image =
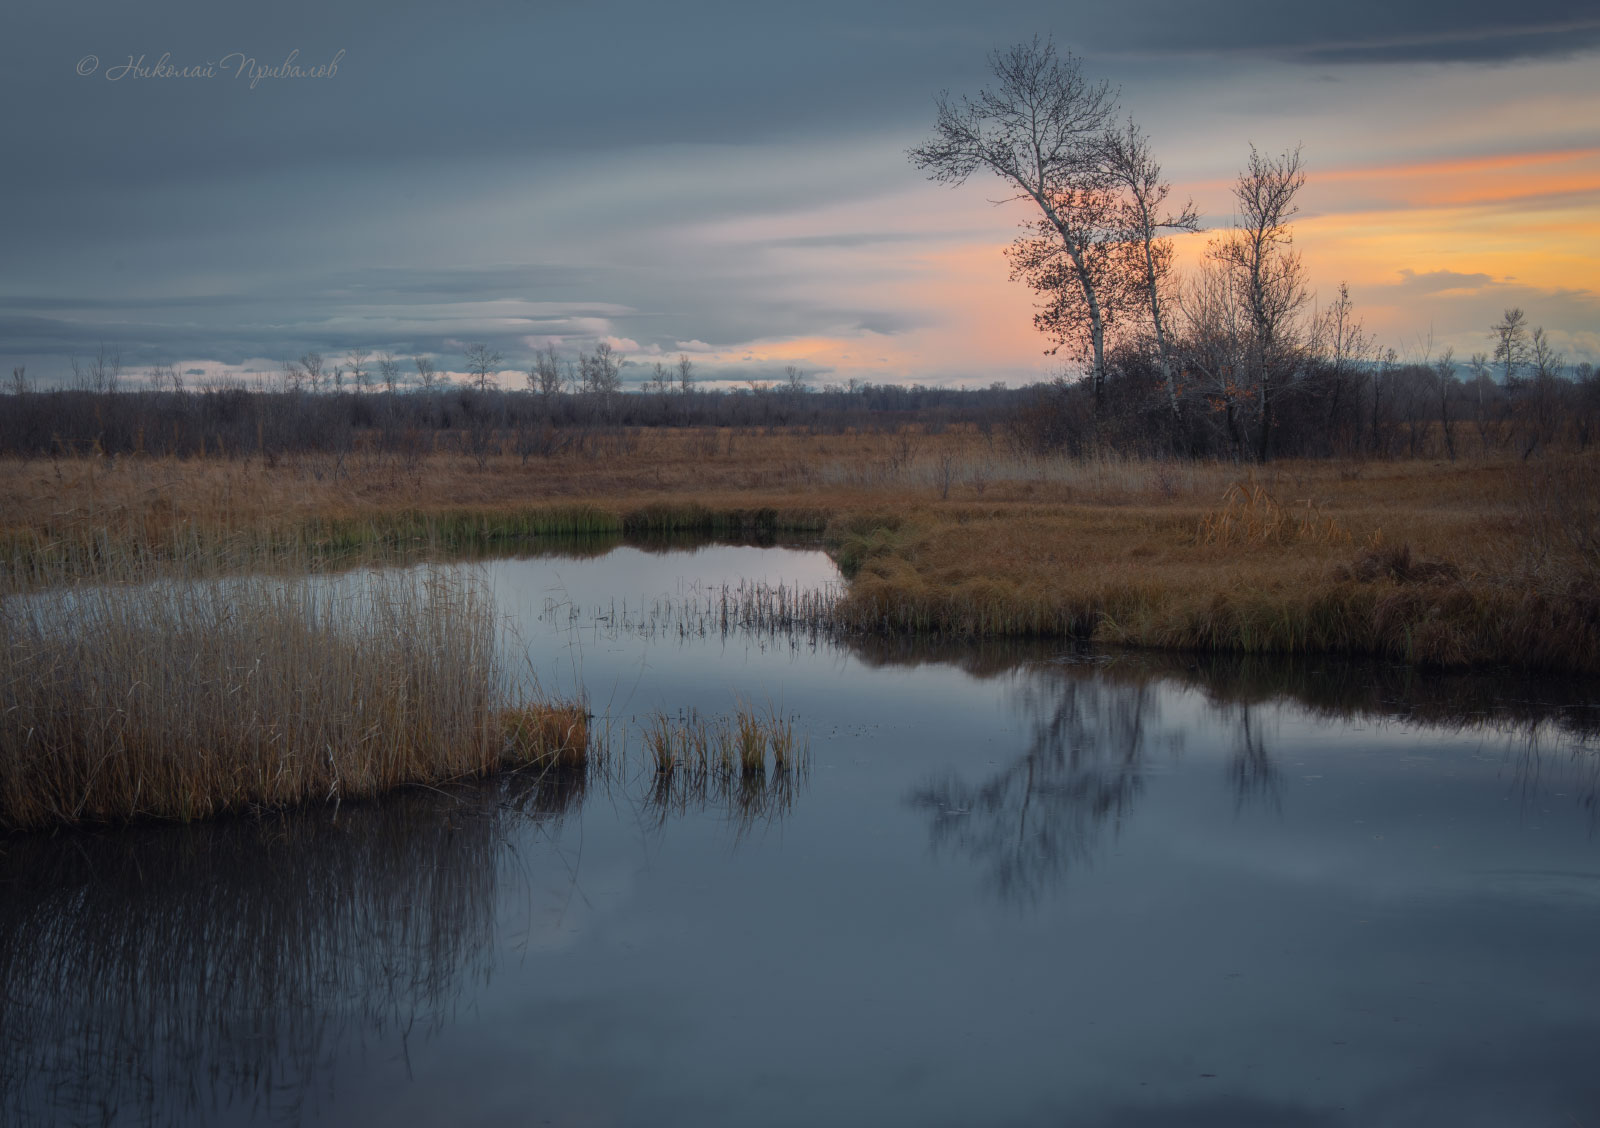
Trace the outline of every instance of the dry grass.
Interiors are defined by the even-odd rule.
[[[92,460],[0,464],[0,510],[11,551],[5,583],[27,585],[29,561],[131,554],[250,558],[251,546],[285,542],[317,549],[367,545],[435,547],[522,541],[545,530],[719,532],[821,529],[852,585],[833,613],[837,624],[861,631],[925,630],[966,636],[1072,634],[1149,646],[1273,652],[1342,651],[1446,664],[1500,663],[1584,671],[1600,670],[1600,567],[1594,498],[1600,497],[1600,455],[1551,454],[1542,461],[1282,462],[1262,467],[1117,458],[1075,460],[1030,458],[971,428],[938,433],[812,435],[801,432],[659,431],[634,434],[604,458],[572,453],[530,461],[433,456],[410,468],[374,455],[279,464]],[[1396,568],[1383,554],[1404,552],[1412,563]]]
[[[488,593],[437,573],[360,575],[355,582],[255,577],[218,582],[62,587],[0,601],[0,828],[153,818],[189,820],[249,808],[370,796],[400,785],[480,775],[505,765],[581,759],[588,735],[582,711],[570,707],[530,706],[502,714],[495,617]]]
[[[510,764],[553,768],[557,770],[575,770],[585,766],[591,754],[589,714],[583,706],[571,704],[525,704],[502,709],[497,715],[505,743],[505,759]]]
[[[1222,507],[1202,516],[1198,533],[1199,545],[1225,547],[1236,545],[1245,547],[1280,546],[1299,541],[1332,544],[1349,543],[1350,535],[1335,519],[1320,512],[1312,499],[1305,499],[1299,508],[1291,510],[1279,503],[1263,485],[1234,483],[1225,491]]]
[[[761,710],[741,704],[731,716],[707,717],[696,712],[674,715],[658,712],[643,720],[644,744],[654,771],[647,806],[661,822],[669,815],[695,809],[720,808],[742,831],[788,814],[809,773],[809,742],[795,733],[793,720],[771,706]]]

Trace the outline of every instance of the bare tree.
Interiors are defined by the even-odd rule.
[[[1172,189],[1151,153],[1148,139],[1130,118],[1122,129],[1107,133],[1102,139],[1101,162],[1112,180],[1123,193],[1124,270],[1139,281],[1128,289],[1141,293],[1149,314],[1170,412],[1176,422],[1181,416],[1175,371],[1162,307],[1172,268],[1172,246],[1162,233],[1175,231],[1194,232],[1199,229],[1199,216],[1191,199],[1175,212],[1165,206]]]
[[[1532,332],[1527,352],[1527,361],[1532,368],[1536,379],[1543,381],[1559,378],[1565,362],[1564,356],[1555,349],[1542,327],[1535,327]]]
[[[1528,361],[1528,331],[1525,312],[1518,307],[1505,310],[1502,320],[1491,327],[1489,335],[1494,344],[1493,359],[1496,364],[1501,366],[1504,386],[1510,388],[1516,386],[1518,370]]]
[[[692,362],[687,354],[680,354],[677,364],[678,384],[679,392],[685,394],[692,392],[694,383],[693,368]]]
[[[1058,55],[1051,41],[1035,39],[989,56],[996,83],[972,99],[939,95],[934,138],[909,152],[913,164],[941,183],[961,184],[979,169],[989,170],[1018,191],[1010,199],[1031,201],[1041,214],[1029,237],[1019,241],[1014,264],[1032,286],[1074,287],[1072,300],[1086,319],[1091,382],[1097,409],[1104,397],[1106,311],[1102,298],[1103,273],[1098,264],[1104,256],[1114,214],[1108,180],[1097,159],[1097,142],[1111,122],[1116,100],[1108,84],[1092,82],[1082,74],[1080,61],[1069,53]],[[1062,315],[1046,325],[1077,339],[1077,318]]]
[[[596,346],[595,351],[590,357],[590,385],[593,391],[608,397],[620,391],[622,385],[621,370],[628,362],[621,354],[617,354],[609,342],[602,340]]]
[[[1355,314],[1347,283],[1340,281],[1337,299],[1324,311],[1316,330],[1316,337],[1326,362],[1330,392],[1326,418],[1329,432],[1337,430],[1340,411],[1348,407],[1357,413],[1359,390],[1353,375],[1373,351],[1374,344],[1366,332],[1363,323]],[[1359,440],[1360,425],[1357,417],[1354,439]]]
[[[431,391],[435,386],[438,379],[436,366],[430,358],[416,354],[413,358],[413,363],[418,375],[419,384],[424,391]]]
[[[349,352],[346,359],[350,379],[358,391],[364,391],[370,381],[370,372],[367,366],[370,354],[367,350],[359,348],[352,348]]]
[[[396,390],[400,375],[400,364],[389,352],[385,351],[378,358],[378,368],[382,384],[388,393],[393,394]]]
[[[122,368],[120,350],[113,348],[109,349],[102,342],[98,347],[95,355],[86,363],[82,362],[75,356],[70,359],[74,380],[76,389],[101,393],[116,393],[120,387]]]
[[[1225,433],[1236,457],[1243,452],[1245,443],[1244,426],[1249,394],[1247,376],[1250,332],[1234,274],[1218,259],[1207,257],[1180,291],[1179,307],[1184,323],[1182,353],[1184,366],[1194,380],[1202,400],[1212,412],[1222,416]]]
[[[1535,435],[1528,448],[1531,452],[1534,443],[1542,441],[1548,445],[1554,438],[1558,428],[1559,394],[1557,384],[1565,367],[1565,358],[1552,344],[1542,327],[1535,327],[1532,332],[1527,352],[1527,362],[1532,371],[1532,393],[1534,412]]]
[[[28,394],[31,390],[31,383],[26,374],[26,365],[17,365],[12,368],[9,389],[13,395],[20,396]]]
[[[1454,350],[1447,347],[1439,359],[1433,366],[1434,385],[1440,421],[1448,458],[1453,462],[1456,458],[1456,449],[1454,435],[1454,420],[1451,409],[1459,385],[1455,373]]]
[[[1473,374],[1472,386],[1475,397],[1475,424],[1479,434],[1480,447],[1487,452],[1490,444],[1490,425],[1487,400],[1495,393],[1490,367],[1490,359],[1486,353],[1476,352],[1471,357],[1468,364]]]
[[[1258,460],[1270,458],[1275,401],[1297,363],[1300,342],[1295,339],[1294,319],[1309,299],[1303,266],[1292,246],[1291,217],[1299,211],[1294,199],[1306,181],[1299,147],[1276,157],[1265,157],[1252,144],[1249,162],[1235,182],[1233,193],[1239,209],[1237,227],[1212,245],[1210,253],[1236,276],[1237,292],[1245,304],[1251,330],[1248,379],[1255,400]]]
[[[472,382],[480,391],[489,390],[493,384],[493,377],[498,371],[503,359],[502,354],[483,343],[475,343],[466,348],[465,357]]]
[[[672,388],[672,381],[670,373],[663,363],[659,360],[654,362],[652,376],[645,381],[644,391],[656,394],[664,394]]]
[[[803,371],[797,366],[792,364],[785,367],[785,382],[787,391],[796,394],[809,391],[809,384],[805,381]]]
[[[529,385],[544,396],[552,396],[560,391],[562,382],[560,363],[554,344],[547,342],[546,346],[536,354],[535,362],[530,370]]]
[[[324,360],[320,353],[313,351],[303,354],[298,363],[305,374],[306,383],[313,394],[319,393],[323,390],[324,380]]]

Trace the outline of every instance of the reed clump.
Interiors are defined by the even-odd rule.
[[[580,704],[529,704],[507,707],[496,714],[504,739],[503,762],[510,766],[550,767],[559,770],[579,769],[585,766],[591,753],[588,710]]]
[[[644,743],[653,772],[648,807],[661,819],[695,809],[719,808],[744,831],[759,821],[778,819],[789,811],[809,774],[809,741],[796,735],[793,719],[771,706],[762,709],[740,704],[732,715],[707,717],[693,710],[675,715],[657,711],[642,722]]]
[[[682,772],[725,778],[766,775],[769,761],[775,774],[805,767],[809,751],[808,743],[796,736],[793,719],[771,706],[761,709],[741,704],[731,716],[705,716],[693,710],[675,715],[659,711],[642,721],[643,740],[650,762],[659,776]]]
[[[0,829],[151,819],[191,820],[244,809],[371,796],[401,785],[482,775],[510,763],[579,757],[588,730],[576,707],[529,706],[506,720],[491,594],[469,580],[432,570],[328,577],[249,577],[230,580],[60,587],[0,600]]]

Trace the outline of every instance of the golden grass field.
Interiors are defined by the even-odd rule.
[[[939,433],[847,434],[678,429],[618,433],[548,458],[430,456],[409,460],[372,451],[277,460],[68,459],[0,462],[0,503],[11,585],[26,583],[29,560],[67,562],[124,554],[249,553],[252,546],[289,541],[301,547],[426,544],[447,547],[551,531],[818,531],[852,580],[839,622],[865,630],[923,629],[963,635],[1074,634],[1145,646],[1274,652],[1359,652],[1449,666],[1489,664],[1600,672],[1600,533],[1600,456],[1552,453],[1533,460],[1210,462],[1037,458],[1018,455],[998,436],[954,427]]]

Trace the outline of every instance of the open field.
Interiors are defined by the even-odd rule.
[[[247,564],[283,547],[351,555],[492,547],[542,533],[820,533],[852,581],[837,624],[860,630],[924,630],[963,635],[1079,635],[1146,646],[1272,652],[1361,652],[1449,666],[1495,663],[1590,672],[1600,670],[1600,456],[1554,453],[1534,460],[1201,462],[1030,457],[971,427],[837,435],[730,429],[622,431],[551,457],[433,455],[412,460],[373,452],[262,460],[67,459],[0,462],[0,493],[8,586],[30,586],[30,571],[52,576],[81,562],[173,556]]]

